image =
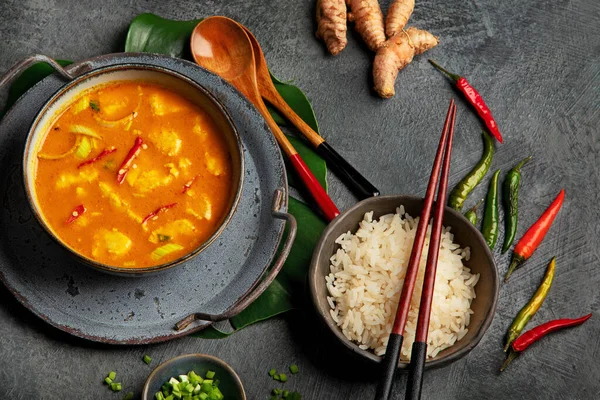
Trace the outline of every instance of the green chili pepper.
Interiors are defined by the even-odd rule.
[[[505,210],[505,222],[506,226],[505,231],[505,236],[502,251],[503,254],[509,249],[515,239],[518,222],[518,194],[521,177],[521,167],[531,160],[531,155],[520,162],[507,173],[503,185],[503,194]]]
[[[512,342],[519,337],[520,334],[528,322],[535,314],[539,309],[544,301],[550,289],[555,272],[555,257],[553,257],[547,268],[543,281],[531,299],[519,312],[513,321],[507,333],[507,341],[504,349],[504,353],[508,350]]]
[[[498,181],[501,170],[497,170],[492,177],[486,198],[486,204],[482,226],[482,233],[489,247],[493,250],[497,241],[499,224],[498,219],[499,219],[498,212]]]
[[[449,196],[449,206],[458,211],[462,210],[465,201],[470,192],[479,184],[489,169],[494,153],[494,144],[492,139],[487,132],[483,131],[482,135],[484,143],[484,151],[480,160],[472,170],[454,187]]]
[[[471,208],[463,215],[474,225],[478,224],[477,223],[477,210],[483,201],[483,199],[482,199],[477,203]]]

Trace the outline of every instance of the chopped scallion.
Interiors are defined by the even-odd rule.
[[[279,380],[282,382],[287,382],[288,379],[286,374],[282,373],[280,373],[279,376]]]
[[[296,365],[294,364],[290,366],[289,369],[292,374],[297,374],[299,371],[299,367]]]
[[[122,386],[121,383],[111,383],[110,385],[110,389],[115,392],[121,391],[122,390]]]
[[[168,235],[158,234],[157,233],[157,237],[160,242],[165,242],[170,240],[171,238],[172,237]]]
[[[104,382],[108,384],[109,385],[114,382],[113,381],[111,378],[107,377],[104,380]]]
[[[276,369],[271,369],[269,372],[269,376],[274,377],[272,376],[276,375]]]
[[[93,101],[95,100],[90,100],[89,105],[92,110],[98,112],[100,111],[100,107],[98,103],[99,102]]]
[[[85,137],[82,137],[77,148],[75,152],[75,157],[79,158],[80,159],[84,159],[88,157],[92,149],[91,147],[91,143],[89,138],[84,136]]]
[[[133,400],[134,397],[134,393],[133,392],[129,392],[124,396],[123,400]]]
[[[212,371],[208,371],[205,379],[191,370],[187,375],[179,375],[177,378],[173,377],[161,387],[162,391],[155,394],[155,399],[168,400],[224,400],[224,396],[218,387],[219,382],[218,379],[213,379],[217,375]]]
[[[143,362],[149,365],[151,363],[152,359],[149,355],[144,355],[143,358]]]
[[[168,254],[181,250],[184,248],[183,246],[175,243],[169,243],[155,249],[151,254],[151,256],[153,260],[157,260]]]
[[[75,134],[79,134],[83,135],[102,140],[102,137],[92,129],[88,127],[81,125],[71,125],[69,129],[70,132]]]

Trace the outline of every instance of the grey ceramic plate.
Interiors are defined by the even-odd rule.
[[[217,76],[186,61],[152,54],[117,54],[103,56],[75,64],[71,69],[86,63],[88,67],[97,68],[124,63],[143,65],[157,65],[180,73],[194,80],[211,92],[229,111],[242,139],[246,164],[244,188],[236,213],[222,235],[204,252],[184,265],[154,276],[135,278],[116,277],[93,271],[80,264],[49,238],[35,220],[27,203],[22,182],[22,154],[27,131],[35,116],[42,106],[64,83],[57,75],[49,76],[31,89],[16,103],[0,124],[0,192],[2,199],[0,226],[3,236],[0,246],[0,278],[21,303],[53,326],[77,336],[96,341],[119,344],[137,344],[164,341],[204,328],[211,323],[198,320],[184,330],[177,332],[173,328],[177,321],[195,312],[218,314],[226,310],[253,288],[271,262],[283,235],[284,223],[271,215],[272,199],[276,188],[284,188],[287,201],[287,183],[284,164],[278,146],[257,111],[234,88]]]

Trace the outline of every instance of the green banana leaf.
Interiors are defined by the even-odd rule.
[[[289,212],[297,218],[298,228],[295,242],[279,276],[256,301],[240,314],[230,320],[234,332],[247,326],[291,310],[297,306],[292,299],[302,296],[302,289],[313,249],[326,225],[306,204],[290,197],[289,202]],[[186,21],[175,21],[164,19],[152,14],[141,14],[133,20],[128,33],[125,47],[125,51],[162,53],[177,57],[185,57],[189,37],[194,27],[200,20]],[[318,133],[318,125],[311,104],[301,90],[294,86],[280,81],[271,76],[278,90],[293,110]],[[54,71],[44,63],[38,63],[23,72],[12,84],[4,111],[8,110],[20,96],[39,81]],[[300,139],[289,136],[294,146],[322,185],[327,190],[326,174],[327,170],[324,161]],[[195,335],[204,338],[220,338],[231,335],[211,327]],[[72,62],[65,60],[58,60],[64,67]],[[284,119],[275,113],[278,123],[285,123]]]
[[[144,13],[135,17],[131,24],[126,37],[125,48],[125,52],[144,52],[165,54],[172,57],[185,58],[190,58],[189,40],[192,32],[194,28],[202,19],[186,21],[179,21],[166,19],[150,13]]]

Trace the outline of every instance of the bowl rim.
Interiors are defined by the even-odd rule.
[[[323,257],[323,248],[327,242],[337,239],[331,234],[346,216],[357,210],[364,209],[367,213],[371,204],[384,200],[392,200],[397,201],[399,207],[404,200],[411,201],[425,201],[422,197],[411,195],[386,195],[369,198],[361,201],[343,212],[326,227],[315,247],[309,268],[309,287],[311,299],[314,307],[321,320],[346,348],[365,359],[378,363],[382,362],[383,357],[375,355],[372,351],[360,349],[357,344],[346,338],[330,316],[328,311],[324,313],[318,302],[319,297],[315,288],[320,284],[317,280],[325,281],[325,277],[317,273],[318,260]],[[476,347],[483,337],[494,319],[499,293],[499,277],[494,257],[479,230],[472,226],[476,233],[476,237],[484,251],[485,255],[491,262],[493,290],[492,303],[489,311],[475,336],[461,349],[440,358],[425,362],[425,368],[434,368],[444,366],[463,357]],[[461,213],[445,205],[444,214],[450,214],[467,224],[473,225]],[[397,369],[404,370],[408,368],[409,362],[400,360]],[[328,260],[331,255],[327,255]]]
[[[101,271],[120,276],[140,276],[167,270],[183,263],[198,255],[212,244],[223,232],[237,210],[242,193],[245,173],[245,161],[243,145],[237,127],[225,106],[207,89],[201,84],[181,73],[159,65],[151,65],[132,62],[123,62],[107,66],[93,69],[78,76],[63,86],[47,100],[37,113],[27,133],[22,159],[22,176],[28,204],[37,221],[51,238],[76,259],[85,265]],[[28,167],[33,161],[28,157],[30,147],[36,145],[32,139],[42,119],[46,114],[51,106],[65,93],[88,80],[102,75],[124,70],[135,70],[150,71],[165,74],[182,81],[192,87],[199,92],[212,103],[223,118],[230,130],[238,151],[239,170],[238,183],[228,212],[223,217],[221,222],[212,235],[199,245],[177,259],[165,263],[139,268],[127,268],[102,263],[77,252],[56,235],[43,218],[38,204],[30,190]],[[38,141],[45,137],[41,135]],[[116,79],[106,83],[117,81]]]
[[[242,397],[240,400],[246,400],[246,393],[242,382],[239,376],[231,366],[221,359],[213,355],[198,353],[190,353],[177,356],[169,359],[163,362],[154,368],[148,376],[144,384],[142,391],[142,400],[150,400],[153,395],[149,393],[150,384],[160,370],[167,367],[171,364],[180,360],[189,359],[200,359],[209,360],[219,365],[223,368],[231,375],[241,391]]]

